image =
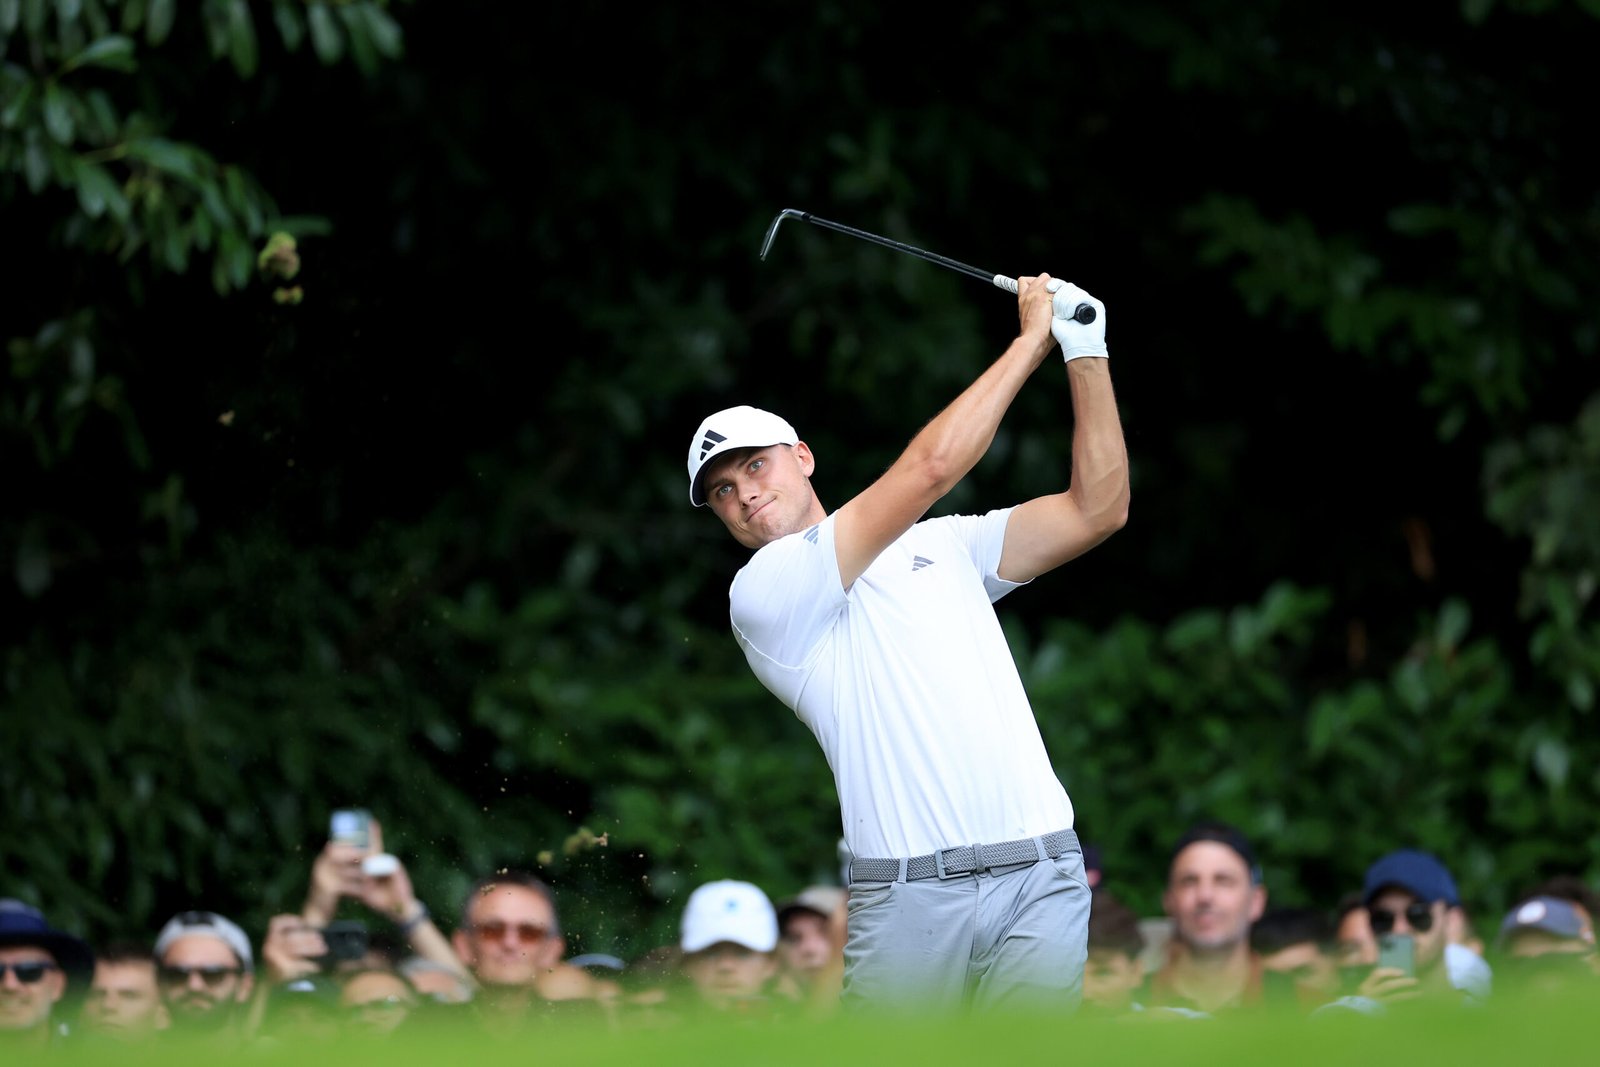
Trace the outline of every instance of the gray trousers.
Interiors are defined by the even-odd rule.
[[[956,1007],[1059,1014],[1075,1010],[1080,1000],[1091,898],[1080,850],[1070,850],[1057,858],[955,878],[884,882],[853,881],[849,887],[848,928],[842,1001],[847,1010],[941,1011]]]

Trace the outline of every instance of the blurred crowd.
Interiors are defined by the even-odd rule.
[[[434,1022],[460,1022],[487,1036],[511,1037],[558,1019],[583,1020],[619,1030],[670,1027],[689,1021],[824,1020],[839,1011],[848,923],[848,856],[842,859],[838,884],[816,884],[777,897],[752,882],[723,878],[698,885],[683,904],[676,939],[628,960],[602,953],[569,954],[552,886],[528,870],[486,872],[446,920],[417,897],[403,860],[382,848],[382,827],[364,812],[339,812],[312,867],[302,910],[273,916],[255,935],[199,902],[146,936],[94,944],[50,924],[46,911],[18,899],[0,899],[0,1046],[164,1041],[184,1037],[229,1047],[285,1045],[350,1034],[388,1040]],[[1362,882],[1322,908],[1273,903],[1251,843],[1234,826],[1207,821],[1188,828],[1171,846],[1160,915],[1142,915],[1119,897],[1092,845],[1084,850],[1092,898],[1081,1001],[1062,1005],[1077,1016],[1118,1020],[1207,1019],[1273,1009],[1314,1018],[1337,1014],[1383,1016],[1424,1004],[1482,1011],[1503,1000],[1600,993],[1594,925],[1600,894],[1576,873],[1557,872],[1518,890],[1514,906],[1488,921],[1471,915],[1446,862],[1431,853],[1405,847],[1373,859]]]

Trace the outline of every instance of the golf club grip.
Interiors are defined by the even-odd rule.
[[[1071,317],[1080,323],[1086,325],[1095,321],[1097,313],[1092,304],[1086,303],[1080,303]],[[1019,285],[1016,279],[1001,275],[995,275],[992,280],[994,285],[1014,294],[1018,292]]]

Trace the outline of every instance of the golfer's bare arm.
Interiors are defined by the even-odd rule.
[[[1015,507],[1009,518],[998,575],[1008,581],[1027,582],[1094,547],[1126,524],[1130,500],[1129,472],[1125,444],[1106,358],[1078,358],[1065,364],[1073,399],[1074,421],[1070,486],[1065,492],[1035,498]]]
[[[1055,345],[1050,330],[1052,299],[1045,287],[1049,275],[1019,278],[1019,335],[987,369],[914,437],[897,460],[871,485],[836,511],[835,523],[836,554],[843,587],[848,588],[884,549],[894,542],[965,476],[987,451],[1004,415],[1022,386]],[[1042,534],[1027,537],[1027,559],[1046,558]],[[1008,526],[1006,554],[1010,550],[1015,515]]]

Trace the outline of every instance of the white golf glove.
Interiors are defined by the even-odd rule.
[[[1050,330],[1062,349],[1064,361],[1085,357],[1109,358],[1105,340],[1106,316],[1104,305],[1077,285],[1052,278],[1047,284],[1048,290],[1053,293],[1053,316]],[[1095,319],[1086,325],[1072,317],[1080,304],[1090,304],[1095,310]]]

